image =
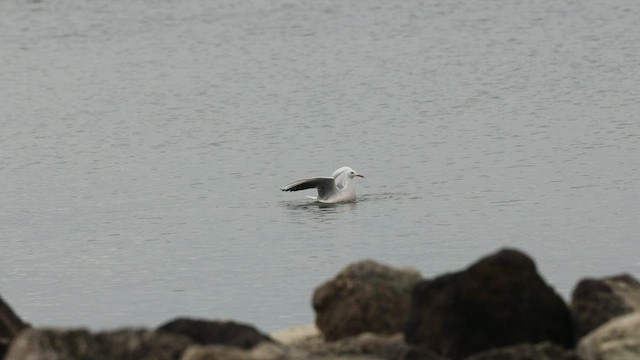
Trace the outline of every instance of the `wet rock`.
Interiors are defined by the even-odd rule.
[[[227,345],[241,348],[248,349],[263,341],[272,341],[270,337],[260,332],[252,326],[231,321],[213,321],[196,319],[178,318],[162,325],[156,330],[159,332],[166,332],[180,334],[186,336],[196,343],[204,345],[215,344]]]
[[[7,303],[0,297],[0,359],[3,357],[11,341],[23,330],[30,326],[26,323],[25,323],[18,317]]]
[[[370,260],[366,260],[349,265],[344,269],[333,279],[325,283],[315,290],[313,297],[313,307],[316,313],[316,324],[327,340],[332,341],[366,332],[373,332],[383,334],[393,334],[402,330],[403,322],[408,309],[410,289],[421,277],[417,271],[412,269],[397,269]]]
[[[571,306],[574,322],[575,334],[577,339],[582,337],[597,327],[614,318],[635,311],[640,311],[640,283],[634,278],[629,275],[624,274],[616,276],[597,279],[583,279],[576,287],[572,295]]]
[[[125,329],[93,334],[84,329],[67,330],[45,329],[29,329],[24,331],[13,341],[7,354],[6,360],[27,360],[31,359],[64,360],[113,360],[117,359],[156,360],[178,360],[183,350],[192,343],[188,338],[176,334],[156,333],[148,330],[138,329]]]
[[[575,352],[549,342],[534,344],[523,344],[502,348],[486,350],[465,359],[466,360],[581,360]]]
[[[408,343],[426,347],[445,357],[461,359],[483,350],[524,343],[534,343],[548,341],[567,347],[572,345],[572,326],[570,313],[565,303],[544,281],[537,272],[535,265],[529,257],[517,250],[503,250],[482,259],[463,271],[420,282],[413,289],[409,314],[405,334]]]
[[[615,318],[597,328],[581,339],[577,347],[577,353],[585,360],[617,360],[640,359],[640,312],[635,312]]]

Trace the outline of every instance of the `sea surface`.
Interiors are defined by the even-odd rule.
[[[426,278],[462,269],[481,257],[505,247],[520,249],[534,258],[541,274],[566,300],[579,279],[628,273],[640,278],[640,7],[636,1],[418,0],[175,1],[6,0],[0,6],[0,295],[27,321],[38,326],[86,326],[93,329],[157,325],[178,316],[233,319],[270,331],[314,321],[310,300],[314,289],[352,261],[370,258],[392,265],[416,267]],[[358,202],[323,208],[305,197],[314,191],[283,193],[278,188],[300,178],[328,175],[340,166],[350,166],[367,177],[357,180]]]

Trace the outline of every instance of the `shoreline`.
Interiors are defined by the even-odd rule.
[[[250,323],[181,317],[175,318],[153,329],[142,327],[126,327],[94,332],[86,328],[34,327],[24,322],[0,297],[0,359],[10,360],[37,359],[110,359],[197,360],[220,359],[273,360],[331,359],[358,360],[437,360],[495,360],[499,359],[528,360],[533,358],[572,360],[608,360],[621,351],[633,358],[640,358],[640,282],[630,275],[623,274],[594,279],[585,277],[574,286],[570,301],[563,299],[540,275],[533,259],[518,250],[503,249],[479,259],[464,269],[427,279],[411,267],[393,267],[371,260],[363,260],[347,265],[333,278],[316,287],[311,301],[315,316],[314,323],[292,326],[265,333]]]

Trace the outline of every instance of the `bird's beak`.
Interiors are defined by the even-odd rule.
[[[365,178],[363,175],[358,173],[358,174],[355,175],[355,176],[363,178]]]

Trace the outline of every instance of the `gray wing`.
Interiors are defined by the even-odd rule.
[[[287,185],[280,190],[285,191],[296,191],[314,188],[318,189],[318,200],[329,198],[328,197],[332,194],[338,191],[334,179],[330,177],[319,177],[315,178],[311,178],[299,180]]]

